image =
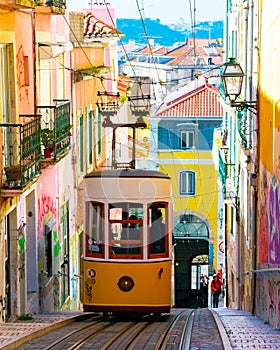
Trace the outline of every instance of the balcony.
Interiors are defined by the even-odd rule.
[[[1,193],[1,197],[9,197],[19,195],[23,192],[24,188],[33,183],[37,178],[41,172],[41,153],[40,130],[40,117],[32,115],[19,115],[19,124],[6,123],[0,124],[2,151],[2,162],[4,171],[1,175],[2,190]]]
[[[35,1],[31,0],[0,0],[0,6],[4,8],[13,9],[21,9],[34,8],[35,6]]]
[[[64,15],[66,10],[66,3],[65,1],[55,0],[37,0],[37,5],[35,8],[35,13],[47,15]]]
[[[71,126],[70,121],[70,102],[67,100],[54,100],[54,106],[37,106],[37,111],[41,116],[41,142],[43,146],[42,154],[43,156],[42,160],[43,166],[46,166],[50,163],[54,163],[58,161],[67,154],[70,147]]]

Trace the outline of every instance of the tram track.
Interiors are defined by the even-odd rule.
[[[75,323],[52,332],[47,335],[32,341],[18,349],[25,350],[23,349],[64,350],[88,349],[95,350],[145,350],[149,349],[158,350],[187,350],[192,348],[196,348],[208,350],[224,349],[217,326],[210,310],[206,309],[199,310],[195,309],[172,309],[170,314],[163,314],[160,318],[156,318],[151,315],[147,315],[140,318],[131,316],[125,318],[121,318],[110,316],[106,321],[101,317]],[[211,339],[211,342],[202,344],[201,333],[205,334],[206,339]]]
[[[141,321],[137,323],[125,325],[122,329],[112,335],[110,339],[101,346],[101,345],[98,339],[94,338],[93,343],[87,344],[91,349],[98,350],[117,350],[121,349],[124,350],[147,349],[162,350],[167,349],[172,346],[172,349],[184,350],[189,348],[191,334],[193,314],[192,310],[182,310],[167,317],[164,317],[160,320],[156,320],[152,317],[146,322]],[[176,342],[174,342],[173,334],[177,332]]]
[[[83,326],[67,334],[61,338],[51,344],[47,347],[46,346],[45,350],[60,350],[65,347],[67,343],[70,343],[74,341],[74,344],[66,348],[69,350],[79,349],[86,341],[94,336],[99,333],[103,331],[111,325],[107,323],[104,325],[105,322],[102,320],[97,320],[99,321],[95,321],[93,325],[89,326],[90,325]],[[98,329],[95,328],[100,324],[102,326]]]

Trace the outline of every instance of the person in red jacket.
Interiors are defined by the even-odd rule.
[[[216,308],[218,307],[219,297],[220,293],[221,295],[223,283],[220,279],[218,275],[214,275],[211,284],[211,289],[213,297],[213,307]]]
[[[222,282],[224,282],[224,271],[223,262],[222,264],[221,262],[220,267],[217,272],[217,274]]]

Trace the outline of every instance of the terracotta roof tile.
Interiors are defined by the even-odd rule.
[[[130,77],[124,75],[119,73],[118,76],[118,81],[117,85],[118,91],[120,94],[120,95],[127,94],[127,90],[131,81]]]
[[[204,77],[204,84],[201,77],[196,86],[195,81],[190,84],[193,88],[190,89],[184,88],[168,97],[165,102],[154,115],[156,117],[195,117],[193,116],[202,117],[222,117],[223,113],[222,106],[220,100],[220,96],[219,89],[209,84]]]
[[[93,38],[107,36],[117,36],[122,35],[120,31],[96,18],[93,14],[89,12],[89,13],[86,14],[84,21],[84,38]]]

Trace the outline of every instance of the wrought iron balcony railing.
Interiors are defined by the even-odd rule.
[[[38,13],[50,15],[61,15],[65,14],[66,8],[66,3],[65,1],[57,0],[37,0],[36,3],[35,12]]]
[[[2,175],[2,189],[12,189],[21,190],[35,179],[41,172],[41,152],[40,129],[40,117],[33,115],[19,115],[19,123],[4,123],[0,124],[2,149],[2,161],[4,173]]]
[[[70,121],[70,102],[67,100],[54,100],[54,106],[37,106],[37,112],[42,116],[41,121],[41,140],[43,147],[43,159],[53,160],[54,161],[58,160],[65,155],[65,154],[70,147],[71,126]]]
[[[3,8],[23,9],[34,8],[35,4],[35,1],[33,0],[0,0],[0,6]]]

